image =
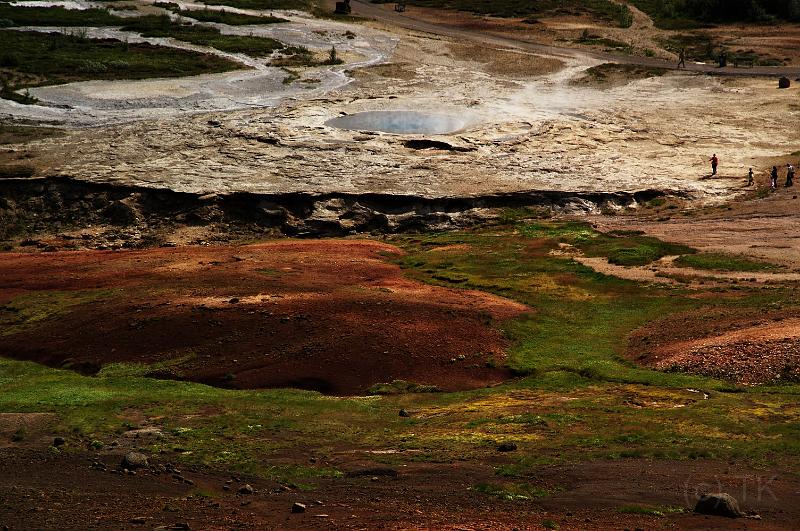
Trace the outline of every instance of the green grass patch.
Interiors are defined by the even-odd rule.
[[[126,31],[138,32],[145,37],[168,37],[198,45],[213,47],[219,50],[231,53],[240,53],[256,57],[270,56],[274,51],[282,49],[285,45],[274,39],[249,36],[231,35],[224,35],[216,28],[198,25],[187,25],[171,20],[168,15],[148,15],[130,20],[122,29]]]
[[[618,512],[624,514],[634,514],[659,517],[663,517],[670,514],[682,513],[686,511],[682,508],[669,506],[661,507],[655,507],[636,505],[629,505],[618,508]]]
[[[610,22],[620,27],[631,27],[633,20],[632,15],[628,7],[608,0],[544,0],[533,2],[522,0],[499,0],[491,2],[480,0],[410,0],[407,4],[425,7],[432,7],[464,11],[484,15],[511,18],[523,18],[562,15],[579,15],[588,14],[596,18]],[[391,3],[395,0],[371,0],[375,3]]]
[[[432,385],[419,384],[402,380],[395,380],[390,383],[379,383],[372,386],[367,390],[367,394],[374,395],[392,395],[414,393],[436,393],[441,392],[441,389]]]
[[[310,0],[205,0],[204,3],[210,5],[223,5],[242,9],[265,10],[301,10],[308,11],[312,9],[315,3]]]
[[[524,483],[479,483],[470,488],[473,491],[488,495],[504,501],[525,501],[544,498],[550,496],[556,491],[543,488]]]
[[[657,27],[664,29],[689,29],[714,24],[739,22],[770,23],[780,20],[800,21],[800,5],[792,1],[750,0],[631,0],[634,5],[651,16]]]
[[[16,26],[78,27],[117,26],[125,24],[128,19],[112,15],[108,9],[100,9],[96,8],[81,10],[66,9],[62,7],[27,7],[13,6],[7,3],[0,3],[0,19],[12,22],[2,25],[7,27]]]
[[[584,77],[580,81],[595,81],[599,83],[609,82],[617,78],[623,78],[626,82],[640,79],[644,79],[663,76],[668,71],[664,69],[614,63],[605,63],[585,70]],[[664,202],[664,198],[658,198],[653,201],[659,200]]]
[[[732,66],[780,66],[784,64],[784,60],[774,57],[761,55],[752,50],[734,49],[714,39],[713,35],[703,32],[673,34],[660,41],[666,49],[676,53],[683,49],[686,53],[687,60],[711,63],[717,62],[721,53],[725,53],[727,63]]]
[[[156,419],[165,436],[145,450],[156,453],[163,450],[186,462],[201,463],[282,480],[338,476],[339,472],[333,468],[271,464],[264,459],[285,448],[307,446],[311,440],[322,446],[345,443],[370,444],[370,431],[383,424],[380,419],[395,418],[397,412],[392,408],[393,417],[377,401],[361,399],[332,399],[312,392],[288,390],[254,391],[226,390],[188,382],[155,379],[136,376],[141,370],[124,370],[114,367],[93,378],[65,370],[48,368],[34,363],[0,359],[0,411],[21,412],[49,412],[59,415],[53,429],[89,444],[95,439],[107,443],[137,425],[129,420],[129,411],[139,411],[147,418]],[[180,454],[172,454],[176,447],[183,449]]]
[[[228,12],[221,10],[202,9],[184,10],[169,8],[177,14],[186,17],[202,22],[208,22],[219,23],[233,26],[240,25],[270,24],[288,22],[288,20],[283,18],[272,16],[257,16]],[[156,5],[163,7],[168,7],[165,5],[156,3]]]
[[[0,70],[0,80],[9,90],[37,86],[98,79],[142,79],[156,77],[178,77],[240,69],[241,65],[212,55],[144,44],[131,44],[112,39],[95,40],[86,38],[78,34],[49,33],[0,30],[0,49],[4,50],[2,59],[8,66]]]
[[[632,54],[633,50],[632,46],[624,42],[591,34],[588,30],[585,30],[581,36],[577,41],[578,43],[586,45],[600,46],[610,51],[618,51],[627,54]]]
[[[721,253],[699,253],[691,255],[683,255],[676,259],[674,263],[680,267],[707,270],[738,272],[749,272],[772,271],[783,269],[781,266],[767,262],[755,260],[744,256]]]
[[[514,320],[496,323],[487,314],[485,324],[498,326],[510,342],[507,362],[521,377],[501,386],[455,393],[418,393],[352,398],[325,397],[317,393],[292,390],[226,390],[189,382],[146,378],[155,365],[113,364],[92,378],[27,362],[0,360],[0,411],[56,413],[54,429],[87,446],[96,440],[106,444],[138,423],[159,427],[166,435],[145,450],[155,453],[168,452],[172,459],[267,477],[311,489],[319,478],[338,477],[336,466],[309,464],[307,455],[326,456],[353,450],[396,449],[380,458],[398,465],[415,461],[451,463],[455,459],[484,461],[500,441],[516,441],[519,449],[496,464],[494,481],[474,486],[475,492],[511,502],[548,496],[553,490],[530,484],[539,466],[597,459],[729,459],[760,465],[779,463],[784,467],[800,461],[800,385],[791,384],[744,388],[714,379],[643,369],[624,358],[632,330],[680,311],[711,309],[719,313],[734,309],[754,311],[775,305],[790,307],[797,296],[790,288],[763,289],[746,285],[736,291],[697,293],[666,286],[653,287],[602,275],[563,255],[552,255],[561,242],[608,253],[612,242],[633,246],[654,243],[637,232],[599,233],[586,223],[516,220],[506,224],[459,232],[391,236],[406,254],[392,256],[408,277],[440,286],[482,290],[527,304],[532,311]],[[0,312],[0,326],[41,326],[79,302],[59,292],[11,300]],[[287,462],[287,456],[299,447],[309,449],[298,463]],[[180,357],[158,365],[163,371],[178,367]],[[411,412],[411,419],[397,416],[401,408]]]
[[[11,335],[30,328],[46,320],[56,317],[69,311],[76,306],[93,302],[107,298],[114,294],[114,290],[88,290],[86,291],[42,291],[19,295],[0,307],[0,337]]]
[[[150,364],[140,363],[113,363],[105,365],[98,373],[98,376],[109,378],[119,378],[142,377],[157,371],[164,371],[178,366],[195,358],[195,353],[190,353],[185,355]]]
[[[618,232],[602,233],[595,231],[587,224],[578,222],[563,224],[553,224],[545,222],[524,224],[520,229],[521,233],[530,237],[548,237],[556,239],[560,242],[571,244],[581,250],[588,257],[607,257],[609,262],[617,265],[632,266],[646,265],[665,256],[695,253],[694,250],[686,246],[667,243],[652,237],[628,232]]]

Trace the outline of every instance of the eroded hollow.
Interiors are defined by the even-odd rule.
[[[464,128],[468,123],[467,119],[463,117],[441,114],[412,111],[366,111],[327,120],[326,125],[346,130],[375,131],[398,134],[445,134],[455,132]]]

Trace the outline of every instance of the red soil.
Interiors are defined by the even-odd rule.
[[[500,481],[491,465],[457,461],[450,463],[416,463],[400,468],[398,477],[353,477],[309,479],[313,492],[282,487],[273,481],[238,475],[230,482],[231,475],[201,466],[181,466],[181,476],[144,469],[131,476],[112,472],[119,464],[121,453],[94,454],[38,452],[25,448],[0,448],[0,525],[15,529],[192,529],[215,530],[244,529],[541,530],[549,520],[563,530],[652,529],[738,529],[771,530],[795,529],[800,513],[797,477],[779,468],[755,470],[727,462],[630,460],[535,467],[528,481],[556,492],[542,500],[505,502],[471,489],[476,484]],[[739,500],[743,510],[757,512],[764,520],[712,517],[690,513],[698,495],[709,490],[728,492]],[[686,513],[668,512],[663,516],[620,511],[624,507],[637,506],[655,508],[682,507]],[[348,451],[346,459],[337,459],[337,466],[349,472],[370,464]],[[295,501],[308,505],[305,514],[292,514],[290,508]],[[256,490],[247,496],[237,491],[246,482]],[[165,465],[169,455],[150,458],[153,465]],[[105,463],[107,471],[96,470],[93,461]]]
[[[491,385],[510,377],[507,370],[487,367],[487,360],[502,358],[507,346],[495,324],[528,310],[525,306],[483,293],[434,287],[403,278],[400,268],[384,258],[401,252],[394,246],[370,241],[317,241],[282,241],[239,247],[194,247],[115,252],[89,251],[31,254],[5,254],[0,266],[0,304],[14,306],[14,297],[51,291],[115,290],[105,297],[72,307],[55,317],[41,321],[3,338],[0,356],[37,361],[53,366],[69,366],[90,374],[110,362],[155,362],[188,356],[186,360],[155,376],[178,378],[237,388],[294,387],[313,389],[332,394],[360,394],[373,384],[399,379],[431,385],[450,391]]]

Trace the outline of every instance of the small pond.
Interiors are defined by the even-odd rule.
[[[451,115],[412,111],[366,111],[327,120],[326,125],[342,129],[363,131],[375,131],[398,134],[429,134],[433,135],[451,133],[463,129],[468,123],[467,118]]]

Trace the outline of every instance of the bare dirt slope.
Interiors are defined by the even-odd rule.
[[[399,268],[382,257],[400,252],[394,246],[362,241],[285,241],[250,246],[223,248],[196,247],[125,252],[75,252],[6,255],[0,266],[3,281],[0,315],[6,325],[0,355],[93,373],[110,362],[155,363],[179,359],[154,376],[186,379],[237,388],[289,387],[306,388],[334,394],[363,394],[371,385],[400,379],[450,390],[473,388],[500,382],[510,376],[506,369],[495,368],[492,359],[502,360],[506,343],[494,325],[527,310],[525,306],[483,293],[436,288],[404,279]],[[14,306],[18,300],[38,301],[45,320],[39,321]]]

